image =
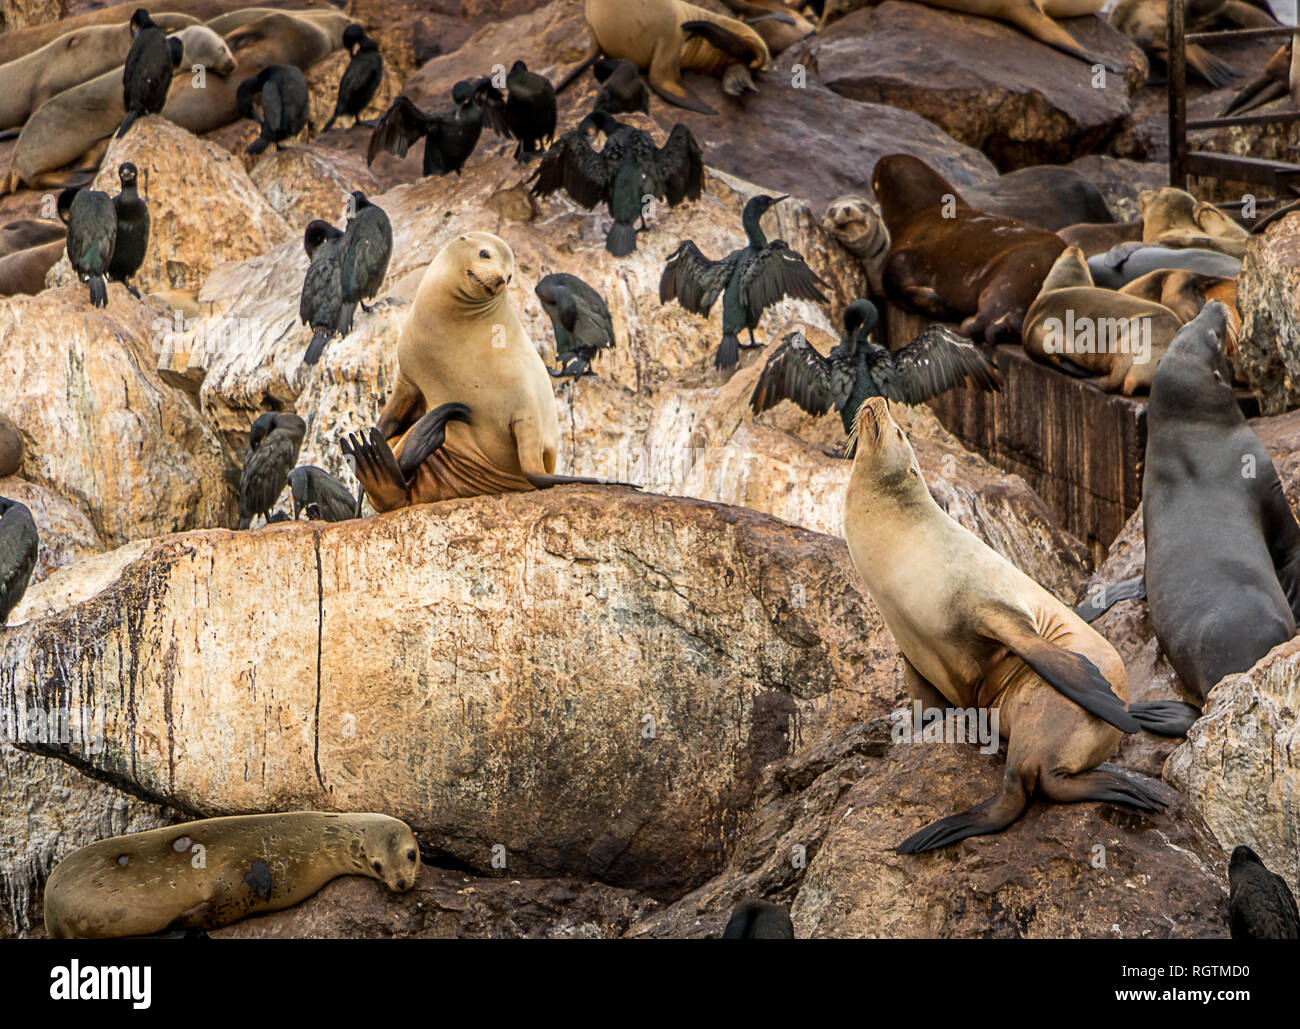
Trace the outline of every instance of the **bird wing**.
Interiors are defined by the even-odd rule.
[[[750,404],[755,414],[760,414],[784,400],[791,400],[805,411],[815,416],[824,415],[834,404],[835,399],[832,388],[832,362],[814,349],[801,332],[793,332],[787,335],[765,364],[750,400]]]
[[[340,250],[340,282],[352,284],[353,289],[365,285],[364,280],[378,271],[381,267],[385,269],[391,256],[391,240],[385,240],[382,234],[376,231],[353,231],[345,235]]]
[[[261,101],[263,113],[263,122],[273,130],[280,130],[282,126],[282,119],[284,111],[284,100],[279,83],[272,78],[265,83],[261,93]]]
[[[687,311],[706,316],[732,276],[740,250],[719,261],[712,261],[703,255],[691,239],[682,242],[666,263],[660,285],[660,298],[661,304],[675,298]]]
[[[609,171],[604,157],[590,146],[585,135],[575,132],[563,134],[547,151],[538,170],[533,190],[536,195],[545,196],[562,188],[573,200],[590,210],[605,199],[609,184]]]
[[[367,165],[371,164],[382,150],[400,158],[405,157],[411,144],[427,135],[438,119],[437,115],[430,116],[423,112],[404,96],[398,96],[377,123],[369,142],[367,153]]]
[[[818,287],[829,288],[807,265],[800,254],[794,251],[783,240],[773,240],[751,259],[743,271],[740,283],[740,301],[748,311],[762,311],[778,302],[785,296],[812,301],[828,302]]]
[[[896,372],[895,384],[899,395],[884,394],[890,399],[915,404],[945,392],[968,380],[985,391],[998,391],[1002,387],[998,369],[972,341],[943,325],[933,325],[892,355],[882,348],[871,348],[889,358]]]
[[[0,624],[4,623],[8,614],[21,598],[37,563],[39,538],[32,517],[23,507],[13,507],[0,520],[0,569],[5,571],[0,580]]]
[[[476,97],[483,114],[484,123],[500,136],[508,137],[512,136],[506,113],[506,99],[496,87],[492,85],[490,77],[480,80],[476,92]]]
[[[607,310],[602,307],[598,309],[593,307],[581,298],[575,298],[578,315],[572,333],[582,345],[594,349],[602,349],[614,346],[614,333],[612,319]]]
[[[678,123],[672,130],[667,141],[655,154],[655,166],[658,180],[670,205],[676,205],[684,199],[697,200],[703,190],[705,174],[703,154],[694,136],[685,125]]]

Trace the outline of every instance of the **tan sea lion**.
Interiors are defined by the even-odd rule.
[[[425,271],[398,342],[399,378],[368,444],[362,443],[355,473],[378,512],[448,498],[533,489],[547,484],[555,469],[559,443],[558,415],[549,373],[518,318],[505,289],[515,273],[514,253],[504,241],[489,233],[470,232],[449,241]],[[367,447],[383,448],[379,442],[393,439],[392,454],[400,464],[406,447],[421,444],[422,420],[456,403],[469,406],[468,418],[442,424],[446,441],[421,458],[417,468],[403,468],[410,481],[384,473]]]
[[[1220,117],[1245,114],[1285,96],[1289,95],[1293,104],[1300,109],[1300,48],[1295,45],[1300,32],[1296,34],[1274,53],[1259,74],[1239,89],[1219,113]]]
[[[1184,323],[1194,319],[1209,300],[1218,300],[1227,306],[1230,340],[1235,341],[1240,328],[1240,317],[1236,307],[1236,278],[1204,274],[1184,269],[1158,269],[1137,278],[1118,289],[1121,293],[1159,303],[1170,310]]]
[[[729,94],[754,87],[748,73],[767,67],[770,57],[766,42],[753,28],[736,19],[714,13],[681,0],[585,0],[585,16],[591,35],[590,47],[582,63],[565,77],[556,89],[561,92],[600,55],[627,60],[646,73],[652,89],[667,102],[705,114],[716,113],[684,84],[680,74],[685,70],[722,78]],[[695,34],[683,28],[688,22],[702,27]]]
[[[1124,732],[1134,732],[1147,722],[1145,712],[1125,709],[1129,689],[1123,663],[1111,645],[1070,609],[949,516],[931,497],[911,445],[882,397],[869,398],[857,415],[857,450],[845,499],[844,534],[853,563],[901,652],[906,683],[911,696],[929,708],[988,708],[997,713],[997,732],[1009,741],[1001,791],[972,810],[944,818],[900,843],[899,853],[916,853],[945,846],[971,836],[999,832],[1018,818],[1036,790],[1058,803],[1091,800],[1125,803],[1150,812],[1165,806],[1157,793],[1138,779],[1095,767],[1111,755]]]
[[[65,249],[65,241],[60,238],[46,244],[26,249],[0,258],[0,296],[25,295],[35,295],[45,288],[46,275],[62,256]]]
[[[1108,14],[1109,24],[1150,56],[1167,63],[1167,0],[1119,0]],[[1215,88],[1222,88],[1241,76],[1238,70],[1200,45],[1192,43],[1185,46],[1187,66]],[[1216,20],[1215,8],[1223,9],[1227,6],[1220,0],[1208,0],[1208,2],[1188,3],[1186,31],[1207,27]]]
[[[812,21],[780,0],[721,0],[731,13],[757,31],[767,45],[770,55],[776,56],[815,32],[817,28]]]
[[[119,66],[58,95],[38,108],[25,124],[12,153],[6,191],[14,192],[23,184],[40,188],[65,184],[67,176],[56,172],[82,156],[119,124],[125,115],[122,84],[122,70]],[[194,24],[175,33],[184,46],[183,69],[198,64],[205,66],[208,89],[189,91],[210,93],[223,74],[235,72],[235,59],[225,41],[210,29]],[[189,90],[191,74],[178,75],[173,89],[182,84]],[[163,115],[193,131],[200,131],[172,116],[171,110],[165,110]]]
[[[873,173],[873,190],[892,243],[884,264],[883,279],[886,294],[933,318],[950,321],[962,319],[961,331],[976,340],[1018,342],[1025,313],[1036,297],[1045,275],[1066,245],[1054,233],[1012,218],[981,212],[970,206],[953,186],[921,160],[908,154],[894,154],[879,159]]]
[[[123,66],[133,41],[129,25],[123,24],[89,26],[64,34],[32,53],[0,66],[0,129],[21,126],[42,103],[61,92],[88,81],[109,70]],[[152,16],[155,23],[169,33],[199,22],[186,14],[160,13]]]
[[[247,917],[281,910],[299,903],[339,876],[360,875],[372,878],[401,893],[412,888],[419,874],[420,860],[416,838],[406,823],[386,815],[294,812],[211,818],[105,839],[72,852],[55,866],[44,889],[44,918],[48,933],[55,938],[99,939],[151,935],[172,929],[221,927]]]
[[[16,474],[21,467],[25,451],[25,444],[22,436],[14,422],[5,415],[0,414],[0,478]]]
[[[1141,218],[1129,222],[1087,223],[1072,224],[1056,232],[1068,246],[1078,246],[1088,257],[1104,253],[1121,243],[1141,241],[1143,228]]]
[[[1199,203],[1190,193],[1173,187],[1164,187],[1157,190],[1144,190],[1139,193],[1138,202],[1143,222],[1142,241],[1172,247],[1214,250],[1239,259],[1243,257],[1248,234],[1243,228],[1236,235],[1227,228],[1230,219],[1212,205]],[[1201,220],[1213,227],[1218,234],[1213,234],[1202,227]]]
[[[1109,392],[1120,388],[1126,396],[1141,388],[1149,389],[1157,364],[1182,324],[1177,315],[1157,302],[1094,286],[1085,256],[1078,247],[1069,247],[1062,253],[1044,280],[1040,293],[1025,315],[1023,339],[1026,352],[1057,365],[1065,358],[1082,368],[1104,375],[1098,387]]]
[[[838,240],[856,258],[868,277],[873,296],[884,297],[883,276],[884,265],[890,246],[890,236],[876,206],[865,197],[850,194],[839,197],[832,201],[822,219],[822,227]]]
[[[0,258],[17,252],[65,238],[66,229],[60,222],[38,218],[25,218],[10,222],[0,227]]]

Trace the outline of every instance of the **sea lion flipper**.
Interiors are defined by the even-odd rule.
[[[1179,738],[1186,737],[1191,726],[1201,715],[1201,710],[1191,704],[1180,701],[1157,701],[1130,704],[1129,711],[1139,722],[1145,730],[1159,735]]]
[[[689,37],[696,37],[735,60],[747,65],[760,56],[750,41],[720,24],[707,20],[690,20],[681,24],[681,28]]]
[[[717,113],[689,89],[685,85],[681,78],[681,54],[661,44],[656,49],[651,61],[647,76],[651,88],[668,103],[702,114],[713,115]]]
[[[397,464],[400,468],[401,482],[408,487],[414,479],[419,466],[443,446],[446,436],[446,423],[451,420],[469,423],[470,409],[462,403],[450,402],[441,405],[422,417],[409,431],[404,438],[401,457]],[[376,439],[388,449],[377,430],[372,430],[372,441]]]
[[[1028,792],[1018,773],[1018,767],[1008,758],[1004,774],[1002,789],[998,794],[967,811],[942,818],[902,841],[895,849],[898,854],[915,854],[947,846],[969,837],[997,833],[1015,821],[1024,810],[1028,802]]]
[[[1087,622],[1092,623],[1106,613],[1114,604],[1128,600],[1146,600],[1146,592],[1144,576],[1139,576],[1104,587],[1098,592],[1082,602],[1074,609],[1076,614]]]
[[[1063,648],[1039,635],[1027,617],[1007,611],[1004,617],[992,619],[986,626],[986,632],[1004,644],[1046,682],[1063,695],[1096,717],[1127,733],[1137,733],[1142,726],[1127,710],[1123,701],[1113,693],[1109,682],[1093,662],[1081,654]]]

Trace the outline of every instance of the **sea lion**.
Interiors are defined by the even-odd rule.
[[[514,254],[506,242],[487,232],[467,232],[448,242],[426,269],[398,341],[398,379],[376,427],[381,440],[393,440],[392,453],[400,461],[409,433],[426,414],[452,403],[471,403],[469,420],[448,424],[445,443],[420,464],[414,483],[404,489],[359,464],[356,472],[374,508],[382,512],[413,504],[465,496],[532,489],[555,470],[559,444],[558,413],[547,368],[519,320],[506,290],[515,272]]]
[[[1167,0],[1120,0],[1108,14],[1109,24],[1128,38],[1151,58],[1167,64]],[[1242,74],[1235,68],[1198,44],[1186,44],[1185,51],[1187,66],[1216,89],[1224,87]],[[1188,4],[1186,31],[1205,26],[1211,19],[1201,16],[1197,9],[1208,5]]]
[[[92,26],[115,25],[125,27],[132,15],[141,5],[138,0],[129,0],[123,3],[66,16],[54,21],[19,29],[10,29],[0,34],[0,63],[9,62],[32,53],[63,35]],[[170,13],[189,15],[200,22],[240,5],[226,0],[165,0],[165,10]]]
[[[962,319],[961,331],[969,337],[989,342],[1018,341],[1025,312],[1036,298],[1044,277],[1066,244],[1055,234],[1015,219],[983,213],[970,206],[945,179],[916,157],[900,153],[881,158],[873,172],[873,187],[891,243],[882,274],[885,293],[940,321]]]
[[[1088,258],[1088,264],[1095,284],[1104,288],[1117,289],[1139,277],[1157,269],[1180,268],[1216,276],[1235,277],[1241,269],[1241,260],[1217,251],[1195,248],[1175,248],[1136,242],[1116,246],[1104,253]]]
[[[1123,243],[1141,241],[1143,224],[1140,218],[1129,222],[1087,223],[1072,224],[1058,230],[1058,234],[1067,245],[1079,247],[1089,257],[1106,252],[1113,247]]]
[[[1228,309],[1230,342],[1235,343],[1240,330],[1240,317],[1236,307],[1237,282],[1235,278],[1207,275],[1183,269],[1158,269],[1138,278],[1120,288],[1121,293],[1159,303],[1170,310],[1184,323],[1191,321],[1210,300],[1220,300]]]
[[[794,939],[793,926],[787,908],[761,899],[743,901],[735,906],[722,935],[721,939]]]
[[[39,246],[64,238],[66,228],[58,222],[44,219],[27,218],[9,222],[0,228],[0,258],[34,247]]]
[[[1273,54],[1260,74],[1241,87],[1219,113],[1218,117],[1241,116],[1289,94],[1293,104],[1300,108],[1300,48],[1295,45],[1300,32],[1297,33]]]
[[[1164,806],[1158,794],[1138,779],[1095,767],[1110,757],[1124,732],[1136,732],[1141,723],[1136,712],[1125,709],[1129,688],[1123,663],[1111,645],[1067,607],[944,512],[930,494],[912,448],[882,397],[871,397],[857,415],[857,450],[845,499],[844,532],[852,561],[902,654],[905,681],[912,697],[930,707],[989,708],[997,713],[998,733],[1009,741],[1000,792],[969,811],[944,818],[904,840],[896,849],[901,853],[920,853],[976,835],[1000,832],[1020,816],[1035,789],[1057,802],[1092,800],[1126,803],[1149,812]]]
[[[1077,170],[1053,165],[1040,165],[1021,169],[1002,175],[991,183],[963,188],[962,194],[967,203],[978,210],[1014,218],[1054,232],[1077,223],[1113,223],[1113,215],[1104,197],[1094,184]]]
[[[30,54],[0,66],[0,129],[20,126],[46,100],[112,69],[122,67],[132,44],[132,36],[128,27],[124,24],[89,26],[63,35]],[[197,19],[185,14],[165,13],[153,18],[159,26],[170,33],[198,23]]]
[[[21,467],[25,451],[25,444],[22,436],[14,422],[7,416],[0,414],[0,478],[16,474]]]
[[[413,887],[420,869],[419,847],[409,825],[388,815],[294,812],[209,818],[106,839],[75,850],[55,866],[44,892],[44,920],[51,938],[100,939],[152,935],[175,929],[221,927],[245,918],[293,907],[339,876],[360,875],[381,881],[390,889],[402,893]]]
[[[1024,349],[1033,356],[1059,365],[1064,358],[1085,369],[1104,375],[1097,386],[1106,391],[1121,389],[1125,396],[1149,387],[1158,362],[1182,324],[1177,316],[1159,303],[1094,286],[1082,250],[1071,246],[1060,255],[1045,279],[1040,292],[1025,316],[1023,335]]]
[[[56,96],[41,106],[26,122],[12,153],[6,191],[14,192],[22,185],[41,187],[65,184],[67,176],[53,173],[78,159],[99,140],[115,131],[126,115],[123,99],[122,70],[119,66]],[[235,59],[225,41],[210,29],[197,25],[182,29],[173,37],[181,40],[184,50],[184,69],[200,63],[208,69],[206,90],[194,90],[190,85],[193,77],[187,73],[176,76],[174,87],[212,95],[214,84],[221,81],[221,72],[235,70]],[[173,115],[170,101],[163,115],[193,132],[198,129]]]
[[[41,292],[45,287],[47,273],[60,259],[66,246],[62,239],[57,239],[52,242],[10,254],[0,259],[0,296],[23,295],[34,295]]]
[[[1239,259],[1243,258],[1248,234],[1243,228],[1236,234],[1230,228],[1230,219],[1212,205],[1199,203],[1191,194],[1173,187],[1165,187],[1158,190],[1144,190],[1139,193],[1138,202],[1143,222],[1142,242],[1178,248],[1190,248],[1214,250]],[[1212,232],[1203,227],[1202,222],[1209,226]]]
[[[884,297],[883,272],[891,241],[876,205],[866,198],[855,194],[840,196],[832,201],[822,219],[822,227],[835,238],[856,258],[868,278],[872,295],[876,297]]]
[[[775,57],[815,32],[817,28],[812,21],[781,0],[722,0],[723,4],[737,17],[757,31],[767,45],[770,54]]]
[[[751,72],[764,70],[771,57],[762,36],[744,22],[697,7],[682,0],[585,0],[585,15],[592,39],[585,59],[556,87],[561,92],[601,55],[629,61],[647,75],[651,88],[666,102],[703,114],[716,113],[682,82],[682,70],[724,78],[730,92],[734,92],[736,74],[746,77]],[[689,23],[694,30],[682,28]]]
[[[1228,310],[1214,300],[1178,332],[1157,369],[1147,410],[1147,437],[1142,491],[1148,607],[1156,638],[1183,684],[1203,700],[1224,675],[1246,671],[1273,647],[1294,637],[1300,610],[1300,531],[1270,456],[1248,424],[1235,398],[1225,350]]]

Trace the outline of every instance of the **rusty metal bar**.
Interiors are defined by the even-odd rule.
[[[1297,30],[1293,26],[1276,26],[1275,27],[1225,30],[1185,34],[1185,43],[1230,42],[1264,38],[1290,36]]]
[[[1169,163],[1170,186],[1185,190],[1187,182],[1186,99],[1186,81],[1184,0],[1167,0],[1167,76]]]
[[[1281,124],[1300,121],[1300,111],[1260,115],[1248,115],[1221,117],[1194,120],[1186,123],[1186,130],[1192,130],[1236,126],[1274,123]]]

